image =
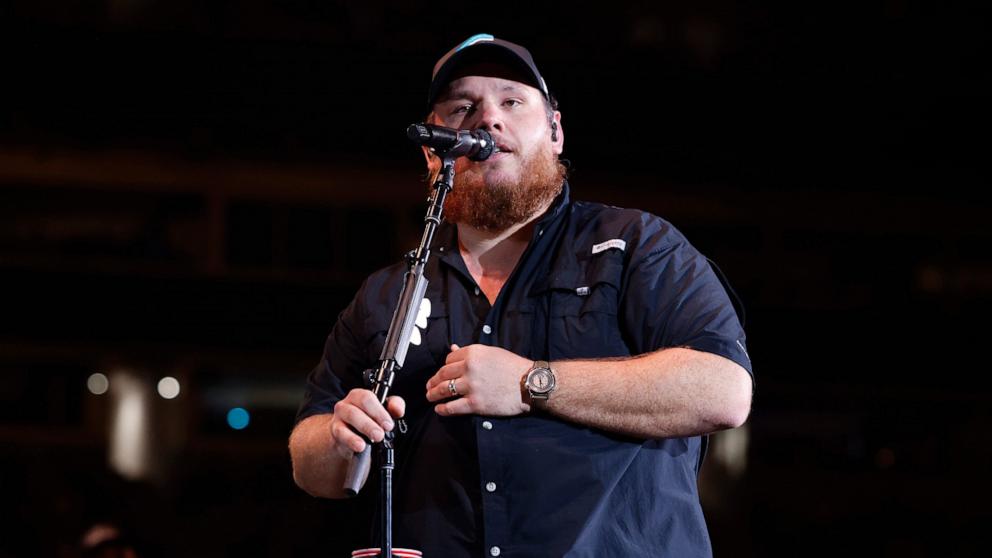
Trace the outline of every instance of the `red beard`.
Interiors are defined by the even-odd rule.
[[[509,184],[502,181],[486,185],[481,172],[467,171],[456,174],[452,191],[447,198],[444,211],[446,220],[467,225],[486,232],[502,232],[514,225],[525,222],[552,200],[561,190],[566,172],[565,168],[549,148],[523,162],[523,178],[519,184]]]

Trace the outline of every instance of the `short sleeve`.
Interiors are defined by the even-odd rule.
[[[622,299],[622,322],[635,354],[671,347],[684,347],[716,354],[732,360],[752,374],[751,362],[746,349],[746,336],[730,298],[707,259],[695,249],[675,227],[660,218],[652,216],[643,218],[641,235],[631,258]]]
[[[362,372],[367,365],[366,343],[362,342],[366,321],[361,310],[360,297],[362,290],[340,315],[326,341],[322,357],[308,376],[306,391],[296,417],[297,423],[310,416],[332,412],[334,405],[351,390],[362,386]]]

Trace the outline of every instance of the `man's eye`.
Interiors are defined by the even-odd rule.
[[[503,103],[505,104],[512,107],[513,106],[517,106],[523,103],[518,99],[508,99]]]
[[[452,114],[457,114],[470,112],[472,109],[472,105],[467,104],[465,105],[461,105],[456,107],[452,112]]]

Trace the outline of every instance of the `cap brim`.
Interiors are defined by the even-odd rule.
[[[483,63],[494,63],[502,65],[511,72],[495,77],[510,77],[537,88],[547,99],[548,95],[542,79],[535,69],[510,48],[496,43],[478,43],[454,53],[439,67],[433,78],[429,92],[428,105],[432,106],[447,87],[452,80],[467,74],[461,74],[460,70],[468,66]]]

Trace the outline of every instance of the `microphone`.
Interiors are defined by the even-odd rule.
[[[450,159],[465,156],[474,161],[483,161],[490,157],[497,149],[491,136],[486,130],[478,129],[470,131],[466,130],[458,130],[422,123],[410,124],[407,130],[407,135],[414,143],[427,147],[443,158]]]

